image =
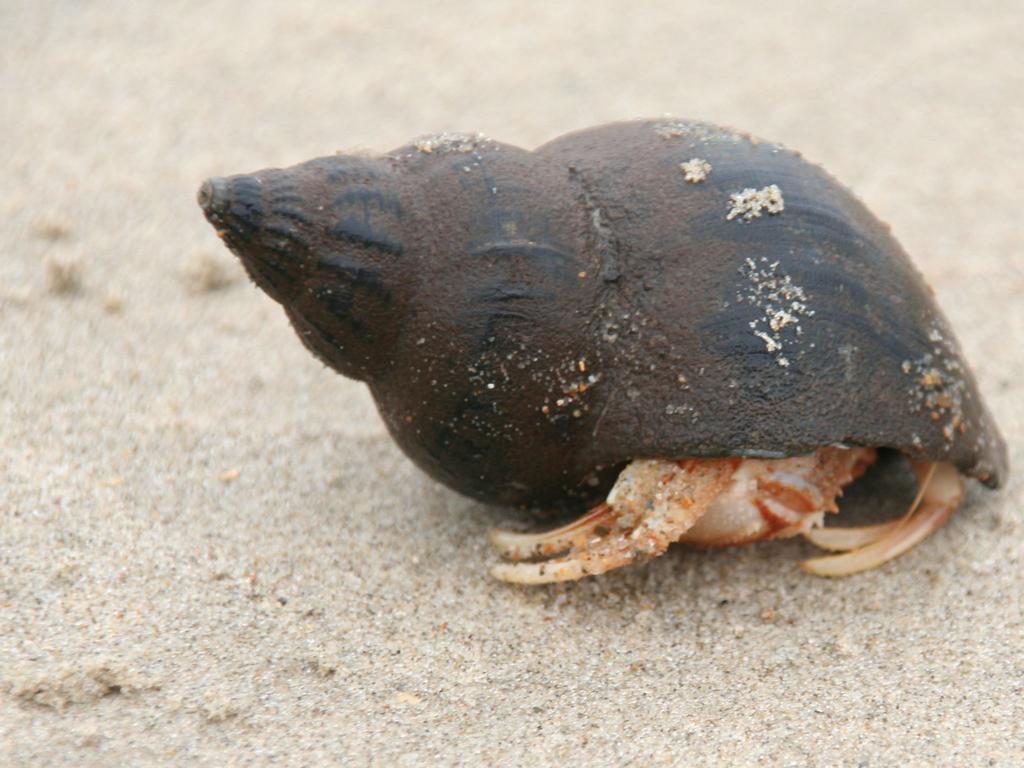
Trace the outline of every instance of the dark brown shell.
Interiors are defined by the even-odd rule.
[[[391,433],[406,453],[431,475],[462,492],[490,502],[556,505],[602,494],[622,464],[639,457],[788,456],[835,444],[891,447],[912,456],[953,462],[964,472],[996,487],[1006,472],[1006,450],[932,293],[888,229],[840,184],[792,151],[708,124],[667,120],[609,125],[567,135],[531,152],[478,137],[455,135],[423,139],[379,158],[327,157],[287,169],[207,181],[199,195],[206,213],[261,287],[283,304],[304,343],[330,366],[368,382]]]

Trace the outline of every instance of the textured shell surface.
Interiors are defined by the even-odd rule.
[[[1006,450],[955,339],[923,278],[885,226],[839,183],[795,152],[711,124],[662,119],[612,124],[563,136],[531,152],[476,135],[450,134],[423,138],[377,158],[330,156],[293,167],[206,181],[198,196],[207,216],[259,286],[282,304],[306,347],[341,373],[367,381],[393,438],[421,468],[463,493],[491,502],[543,506],[577,505],[605,494],[621,466],[637,457],[796,456],[830,444],[895,448],[913,457],[952,462],[963,472],[995,487],[1006,473]]]

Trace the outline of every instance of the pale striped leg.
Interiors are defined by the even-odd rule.
[[[728,484],[739,461],[710,459],[672,462],[650,460],[632,462],[622,473],[606,504],[597,507],[575,523],[535,537],[518,534],[497,533],[497,542],[501,551],[510,553],[514,560],[535,553],[543,557],[545,546],[551,551],[567,543],[570,549],[565,555],[536,562],[503,563],[492,567],[491,574],[502,581],[524,584],[537,584],[579,579],[661,554],[690,528]]]
[[[960,503],[964,492],[962,479],[955,467],[947,463],[914,464],[921,488],[908,515],[878,533],[882,526],[874,526],[868,535],[861,534],[865,540],[873,539],[868,543],[843,554],[810,559],[803,562],[802,567],[812,573],[823,576],[843,576],[875,568],[906,552],[943,525]],[[861,529],[850,529],[855,532]]]
[[[502,557],[509,560],[517,561],[548,557],[562,553],[574,546],[579,547],[589,538],[602,532],[606,532],[614,528],[617,516],[607,503],[601,503],[576,520],[564,526],[546,532],[536,533],[520,533],[502,529],[492,529],[489,533],[490,542]]]

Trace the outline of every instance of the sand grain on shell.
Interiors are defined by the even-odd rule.
[[[686,181],[693,184],[699,183],[707,179],[712,170],[711,164],[706,160],[699,158],[694,158],[680,164],[680,167],[683,172]]]
[[[415,140],[412,146],[419,152],[425,154],[431,154],[435,152],[450,152],[468,154],[477,149],[480,144],[486,141],[486,137],[479,133],[474,134],[452,132],[428,135]]]
[[[785,207],[781,189],[773,183],[760,189],[746,188],[739,192],[730,194],[729,204],[730,208],[725,218],[730,221],[738,218],[747,222],[760,217],[764,214],[777,215],[783,212]]]

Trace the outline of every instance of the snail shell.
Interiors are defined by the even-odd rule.
[[[302,342],[324,362],[348,376],[366,381],[396,442],[427,473],[465,494],[495,503],[559,506],[601,498],[625,462],[642,457],[793,456],[831,445],[890,447],[915,458],[952,462],[963,472],[995,487],[1006,472],[1006,449],[930,289],[887,229],[847,189],[795,152],[705,123],[662,120],[612,124],[563,136],[531,152],[477,136],[454,134],[421,139],[378,158],[332,156],[285,168],[206,181],[198,196],[206,215],[261,288],[283,305]]]

